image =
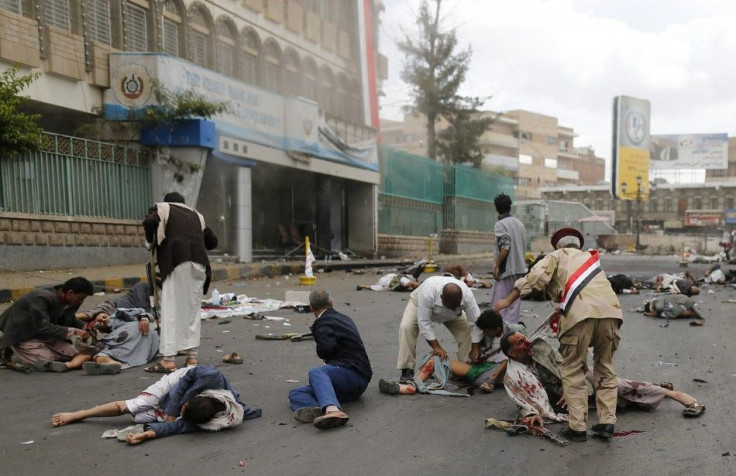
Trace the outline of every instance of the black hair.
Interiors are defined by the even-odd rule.
[[[168,192],[164,197],[164,202],[175,203],[180,203],[184,204],[185,203],[185,199],[184,198],[180,193],[176,192]]]
[[[511,197],[503,193],[498,195],[494,199],[494,204],[496,209],[498,213],[502,214],[509,213],[511,209],[512,202]]]
[[[644,303],[644,312],[652,312],[652,305],[651,301]]]
[[[61,288],[61,292],[71,291],[75,293],[83,293],[89,295],[94,295],[94,288],[90,281],[83,277],[76,277],[70,279],[63,284]]]
[[[475,323],[477,327],[483,330],[493,330],[503,328],[503,321],[501,316],[494,311],[489,309],[482,312]]]
[[[501,351],[505,354],[507,357],[511,346],[509,339],[510,335],[514,334],[514,332],[512,332],[502,336],[500,340],[500,345]]]
[[[223,411],[227,408],[224,403],[213,397],[199,395],[189,399],[187,407],[182,417],[183,419],[195,425],[207,423],[213,419],[217,413]]]

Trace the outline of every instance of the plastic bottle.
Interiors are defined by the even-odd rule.
[[[211,299],[212,305],[219,306],[221,303],[221,297],[219,291],[215,288],[212,293],[212,295]]]

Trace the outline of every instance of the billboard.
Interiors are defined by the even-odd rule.
[[[728,169],[728,135],[724,133],[710,134],[657,135],[653,135],[650,140],[651,164],[651,169]]]
[[[650,143],[650,101],[626,96],[619,96],[614,98],[613,124],[612,179],[612,193],[615,198],[627,200],[648,199],[649,189]]]

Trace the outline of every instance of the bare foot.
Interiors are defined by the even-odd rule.
[[[198,365],[198,361],[195,359],[187,359],[185,364],[187,367],[192,366],[196,366]]]
[[[75,415],[75,413],[59,413],[52,416],[52,425],[55,427],[63,426],[70,423],[77,421],[79,419]]]

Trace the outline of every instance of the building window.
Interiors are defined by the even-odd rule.
[[[102,44],[111,45],[110,22],[110,4],[108,0],[88,0],[86,13],[87,17],[87,27],[89,31],[89,37],[96,42]]]
[[[139,51],[143,52],[148,51],[148,17],[149,11],[141,6],[128,2],[126,16],[126,51]]]
[[[317,66],[312,58],[306,58],[303,64],[303,70],[302,95],[307,98],[316,101],[317,99]]]
[[[533,164],[533,160],[532,156],[524,154],[519,154],[519,164],[524,165],[531,165]]]
[[[338,116],[347,122],[350,118],[349,116],[350,112],[350,96],[348,91],[349,85],[347,77],[341,74],[342,75],[338,75],[337,84],[338,88],[337,93],[337,99],[338,103],[336,108]]]
[[[709,209],[714,210],[719,209],[718,204],[718,198],[716,197],[710,197],[709,204]]]
[[[664,203],[664,212],[672,212],[672,207],[673,203],[671,198],[665,198]]]
[[[657,201],[656,199],[651,199],[649,202],[649,207],[650,211],[655,212],[659,211],[656,209],[658,208]]]
[[[223,20],[218,22],[216,29],[217,35],[217,49],[216,70],[231,77],[235,76],[236,59],[235,56],[236,46],[234,29],[228,21]]]
[[[557,160],[555,159],[548,158],[544,158],[544,166],[547,168],[557,168]]]
[[[518,133],[518,137],[523,140],[531,141],[532,139],[532,134],[531,132],[521,131]]]
[[[595,209],[598,210],[604,210],[604,202],[602,198],[597,198],[595,201]]]
[[[22,14],[22,0],[0,0],[0,9],[7,10],[18,14]]]
[[[734,197],[732,196],[727,196],[725,199],[725,208],[729,209],[734,208]]]
[[[164,12],[162,18],[162,48],[164,52],[170,55],[180,57],[181,55],[181,43],[180,39],[182,35],[182,15],[175,1],[173,0],[167,0],[164,5]]]
[[[46,0],[44,3],[44,9],[43,11],[46,24],[67,31],[71,31],[69,4],[69,0]]]
[[[285,94],[297,96],[301,94],[301,89],[300,84],[301,80],[300,75],[300,62],[298,54],[293,49],[287,49],[284,56],[285,84]]]
[[[319,105],[326,114],[334,115],[333,105],[334,103],[334,92],[335,87],[333,74],[329,67],[324,66],[320,72],[320,80]]]
[[[363,124],[362,109],[362,91],[359,82],[355,79],[351,80],[349,89],[350,95],[350,114],[349,119],[353,121],[354,123],[359,124]]]
[[[558,145],[559,143],[559,139],[556,137],[550,136],[546,136],[546,143],[549,145]]]
[[[697,210],[701,210],[702,208],[702,198],[700,197],[694,197],[692,202],[693,204],[693,209]]]
[[[264,45],[264,60],[263,64],[264,68],[263,72],[264,72],[263,84],[265,88],[274,92],[281,93],[282,91],[281,76],[281,52],[279,47],[275,41],[268,39]]]
[[[243,30],[243,39],[242,43],[243,47],[243,65],[241,71],[241,75],[244,82],[257,85],[260,85],[259,62],[260,41],[256,32],[250,29]]]
[[[208,62],[210,54],[208,45],[211,32],[208,25],[208,22],[201,8],[195,8],[191,11],[190,20],[191,31],[190,34],[190,60],[196,64],[204,67],[208,67]]]
[[[518,177],[517,180],[517,185],[522,186],[530,186],[531,184],[531,178],[525,177]]]

